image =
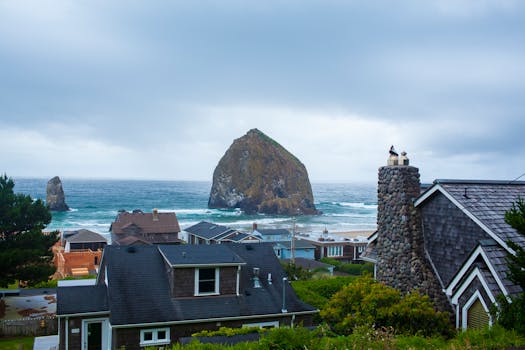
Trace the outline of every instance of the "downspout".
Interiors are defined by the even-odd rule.
[[[286,308],[285,295],[285,290],[287,279],[288,278],[284,277],[282,279],[283,284],[282,295],[282,308],[281,312],[283,313],[287,313],[288,312]]]
[[[68,329],[69,317],[66,317],[65,320],[65,350],[68,350],[69,348],[68,343],[69,331]]]

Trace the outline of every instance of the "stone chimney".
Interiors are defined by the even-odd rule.
[[[440,310],[450,311],[450,306],[439,282],[424,254],[424,238],[420,213],[414,206],[414,200],[420,195],[420,176],[418,168],[408,165],[409,161],[404,151],[395,165],[392,158],[397,158],[392,146],[387,165],[379,168],[378,187],[377,238],[376,242],[377,258],[376,275],[378,280],[405,293],[417,289],[434,299]]]
[[[158,209],[156,208],[154,208],[152,212],[153,221],[158,221],[159,219],[158,213]]]

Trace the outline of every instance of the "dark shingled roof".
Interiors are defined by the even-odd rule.
[[[115,325],[205,319],[221,317],[231,317],[276,314],[281,314],[283,281],[284,273],[270,244],[259,243],[253,244],[201,245],[191,246],[108,246],[104,253],[103,264],[107,267],[108,291],[108,300],[110,308],[110,323]],[[229,249],[230,257],[235,257],[236,261],[245,262],[240,274],[241,295],[214,296],[193,298],[171,298],[169,282],[165,263],[160,250],[174,256],[181,250],[173,248],[189,248],[188,252],[192,253],[201,250],[200,256],[213,255],[211,248],[217,250],[219,256],[224,256]],[[289,284],[286,282],[285,305],[289,312],[312,311],[317,309],[300,301]],[[71,297],[62,301],[71,311],[78,312],[77,303],[87,302],[86,294],[77,293],[75,298]],[[253,275],[253,267],[259,267],[261,288],[254,288]],[[272,274],[272,284],[267,280],[268,273]]]
[[[71,243],[97,243],[102,242],[107,243],[107,239],[101,235],[95,232],[89,230],[83,229],[73,231],[65,231],[63,235],[67,237],[66,240]]]
[[[219,236],[227,235],[236,231],[228,227],[204,221],[198,223],[184,230],[187,232],[205,239],[211,239],[216,238]]]
[[[170,287],[166,276],[164,260],[155,245],[140,245],[138,246],[106,246],[104,253],[103,262],[107,268],[110,312],[110,323],[114,325],[168,321],[174,319],[175,311],[170,298]]]
[[[286,229],[257,229],[257,231],[263,235],[269,235],[267,236],[276,235],[291,235],[290,231]]]
[[[525,236],[520,234],[513,228],[505,222],[504,215],[520,197],[525,199],[525,182],[493,181],[444,180],[436,180],[435,183],[440,185],[444,189],[467,210],[484,224],[502,240],[505,242],[511,240],[525,248]]]
[[[169,246],[165,245],[159,246],[159,250],[163,254],[167,261],[172,266],[188,265],[190,266],[201,265],[236,264],[242,264],[245,262],[225,245],[191,245],[188,244],[184,245]]]
[[[57,315],[63,315],[85,313],[104,312],[109,311],[107,290],[106,285],[102,284],[102,285],[83,286],[63,287],[57,288]]]

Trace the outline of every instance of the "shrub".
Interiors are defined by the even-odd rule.
[[[399,291],[376,282],[367,277],[362,277],[345,287],[334,295],[321,312],[321,316],[339,334],[352,334],[357,327],[367,327],[379,329],[390,327],[398,334],[412,335],[416,334],[429,335],[441,334],[447,336],[451,334],[451,325],[447,314],[435,311],[431,302],[428,298],[417,293],[411,293],[403,298]]]

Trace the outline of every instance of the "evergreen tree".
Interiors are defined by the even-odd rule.
[[[525,295],[523,292],[509,301],[503,294],[498,297],[498,306],[493,309],[493,315],[496,315],[500,324],[507,329],[513,329],[519,332],[520,334],[525,335]],[[509,270],[508,277],[512,282],[518,285],[525,291],[525,252],[523,248],[512,241],[507,241],[508,246],[515,251],[515,255],[509,254],[507,260]],[[512,207],[509,211],[505,213],[505,221],[522,235],[525,235],[525,202],[520,198]]]
[[[25,282],[30,286],[43,281],[47,281],[56,270],[51,261],[53,256],[51,248],[58,240],[58,232],[43,235],[42,231],[51,220],[51,213],[42,200],[34,200],[28,195],[14,193],[14,181],[3,174],[0,178],[0,287],[6,287],[17,280]]]

